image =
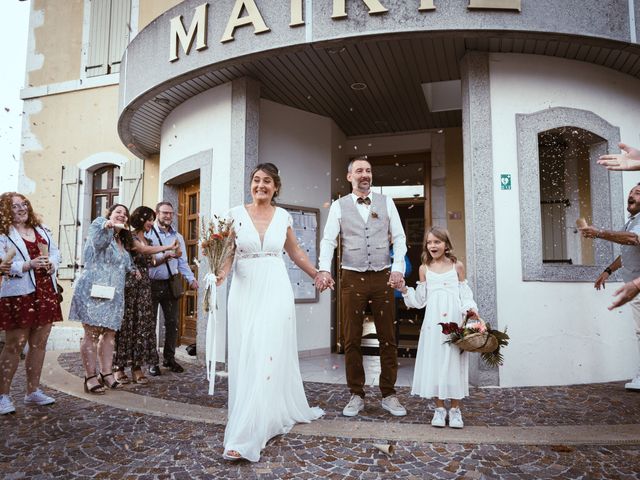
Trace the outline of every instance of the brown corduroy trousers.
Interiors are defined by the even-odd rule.
[[[343,333],[344,339],[346,376],[348,386],[352,394],[358,395],[364,398],[365,394],[364,390],[365,376],[362,358],[361,341],[366,307],[370,305],[373,316],[379,343],[381,370],[379,385],[383,397],[395,394],[395,384],[397,376],[397,344],[395,336],[395,313],[394,290],[387,284],[391,270],[359,272],[341,269],[341,298],[344,315]]]

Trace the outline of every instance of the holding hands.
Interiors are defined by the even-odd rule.
[[[405,282],[404,277],[402,273],[396,271],[392,271],[390,274],[388,284],[389,285],[393,288],[399,290],[403,290],[405,286]]]
[[[328,288],[332,290],[334,289],[335,283],[330,273],[325,271],[318,271],[314,278],[315,288],[322,292]]]

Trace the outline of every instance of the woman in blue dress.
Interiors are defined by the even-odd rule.
[[[131,243],[131,234],[127,227],[129,212],[125,205],[115,204],[109,208],[105,217],[98,217],[92,222],[84,251],[84,271],[76,283],[68,319],[83,322],[84,334],[81,344],[81,354],[85,371],[84,389],[88,393],[105,394],[105,386],[114,389],[122,386],[113,376],[112,365],[116,331],[120,330],[124,308],[124,293],[126,272],[135,270],[128,249]],[[100,365],[100,379],[97,378],[97,366],[98,356]]]

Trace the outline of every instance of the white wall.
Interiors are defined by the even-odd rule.
[[[316,208],[320,209],[320,236],[322,233],[328,212],[328,205],[331,200],[331,170],[333,121],[330,119],[265,100],[261,100],[260,112],[259,159],[261,163],[268,162],[274,163],[279,169],[283,186],[279,198],[280,203]],[[298,351],[329,351],[331,346],[331,293],[327,291],[320,295],[320,303],[296,304]]]
[[[229,202],[229,180],[231,150],[230,146],[231,132],[231,83],[227,83],[196,96],[178,107],[168,116],[163,125],[161,136],[160,172],[162,172],[175,163],[197,153],[211,149],[213,150],[212,179],[201,179],[201,188],[213,188],[211,212],[225,214],[231,206]],[[159,192],[163,189],[160,178]]]
[[[530,113],[553,107],[567,107],[592,111],[620,129],[622,140],[633,145],[639,145],[640,80],[602,67],[575,61],[531,55],[491,54],[490,79],[492,119],[497,267],[497,300],[499,327],[508,326],[511,342],[505,350],[505,364],[500,370],[501,386],[566,384],[620,380],[632,377],[638,365],[638,355],[630,311],[627,306],[610,313],[606,308],[611,302],[616,285],[612,284],[602,292],[594,290],[592,282],[576,283],[522,282],[520,224],[515,114]],[[640,178],[637,173],[625,173],[624,178],[624,197],[620,198],[619,209],[626,209],[626,193]],[[499,190],[499,173],[512,173],[513,187],[510,191]],[[531,208],[540,208],[536,199],[532,199]]]
[[[162,126],[161,141],[159,192],[163,192],[163,172],[172,165],[193,155],[208,150],[213,150],[212,159],[211,178],[200,178],[201,190],[211,190],[211,204],[204,207],[200,214],[206,219],[212,218],[212,214],[224,215],[232,205],[230,200],[231,140],[231,84],[227,83],[198,95],[176,108],[167,118]],[[217,361],[225,361],[226,331],[226,312],[227,282],[217,289],[218,295],[218,316],[216,334]],[[208,272],[200,271],[201,277]],[[204,293],[201,288],[200,296]]]

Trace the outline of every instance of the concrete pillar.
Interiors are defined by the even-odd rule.
[[[497,298],[494,203],[493,192],[493,169],[489,61],[489,53],[470,52],[461,59],[464,167],[464,184],[466,227],[467,276],[471,286],[482,317],[497,327]],[[491,385],[499,385],[499,369],[489,368],[479,359],[479,355],[473,355],[470,366],[470,380],[472,384],[480,386]]]

